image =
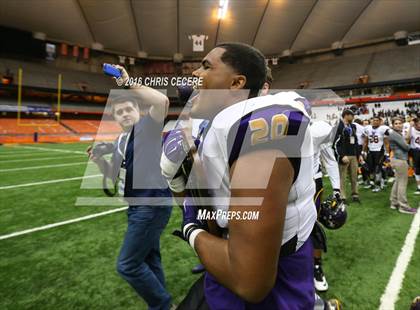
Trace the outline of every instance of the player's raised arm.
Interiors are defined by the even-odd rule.
[[[259,302],[267,295],[274,285],[277,273],[277,267],[282,239],[283,227],[289,191],[293,181],[294,172],[291,163],[278,151],[269,149],[252,152],[240,157],[231,168],[232,178],[231,182],[232,190],[232,198],[263,197],[263,202],[261,206],[247,206],[233,205],[228,209],[233,212],[259,211],[259,219],[254,221],[248,221],[233,219],[229,222],[229,240],[224,240],[206,233],[199,234],[195,242],[195,248],[207,270],[222,284],[244,299],[250,302]],[[245,189],[244,187],[251,179],[253,184],[265,184],[268,176],[269,180],[267,189]],[[256,162],[260,163],[259,169],[250,169]]]

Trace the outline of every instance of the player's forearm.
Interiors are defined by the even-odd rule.
[[[368,149],[368,137],[366,137],[366,139],[363,145],[363,147],[362,151],[366,153]]]
[[[252,258],[252,253],[247,252],[249,256],[245,258],[242,252],[237,254],[229,245],[229,241],[215,236],[207,232],[203,232],[198,235],[195,241],[195,248],[200,260],[207,270],[219,283],[239,296],[246,301],[255,303],[261,301],[273,287],[276,275],[276,272],[271,272],[270,281],[261,281],[261,271],[258,267],[252,266],[249,262]]]
[[[390,146],[388,138],[384,138],[385,153],[386,152],[388,155],[390,152]]]

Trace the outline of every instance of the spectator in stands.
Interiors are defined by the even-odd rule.
[[[110,99],[112,106],[112,115],[122,128],[123,132],[116,141],[111,162],[109,162],[102,157],[97,157],[95,149],[87,149],[89,156],[98,166],[103,174],[108,176],[113,180],[119,179],[119,192],[125,198],[129,205],[127,212],[128,218],[128,225],[117,263],[117,271],[148,304],[149,309],[156,309],[169,310],[171,305],[171,297],[165,287],[165,282],[160,253],[160,235],[167,224],[172,210],[172,197],[165,180],[161,174],[160,164],[161,152],[161,133],[168,106],[168,98],[159,92],[150,88],[142,86],[131,90],[124,90],[120,95]],[[122,66],[115,66],[122,72],[123,84],[129,79],[128,74]],[[147,114],[140,117],[140,104],[150,107]]]
[[[410,146],[405,141],[402,135],[403,123],[402,119],[398,118],[394,118],[392,122],[392,130],[389,131],[389,136],[390,148],[393,153],[393,157],[391,160],[391,165],[395,172],[395,179],[390,198],[390,209],[398,209],[399,213],[415,214],[418,210],[409,207],[406,194],[408,178],[408,166],[407,162],[408,158],[408,151],[410,150]]]
[[[357,175],[359,156],[360,154],[358,148],[357,129],[354,123],[353,125],[354,114],[352,110],[347,109],[342,112],[342,117],[337,126],[336,135],[334,139],[334,146],[337,158],[339,164],[340,180],[341,187],[340,191],[343,199],[346,199],[346,182],[347,172],[349,172],[351,181],[352,199],[353,202],[360,202],[358,192]]]

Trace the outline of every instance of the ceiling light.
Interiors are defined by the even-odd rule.
[[[228,5],[229,0],[219,0],[218,17],[218,19],[224,19],[226,16]]]

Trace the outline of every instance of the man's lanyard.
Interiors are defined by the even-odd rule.
[[[120,154],[123,159],[123,161],[125,161],[126,153],[127,148],[131,133],[131,131],[128,133],[123,133],[119,136],[118,141],[118,145],[117,149],[119,154]],[[124,138],[126,139],[125,141],[124,148],[123,152],[122,152],[120,147],[121,143]]]
[[[117,144],[117,149],[118,153],[122,158],[121,164],[118,176],[119,180],[118,185],[118,192],[120,196],[124,196],[125,188],[126,168],[125,157],[128,144],[130,137],[131,131],[128,133],[123,133],[119,136]],[[124,144],[124,148],[123,153],[121,150],[121,144]],[[123,139],[125,139],[124,143]]]

